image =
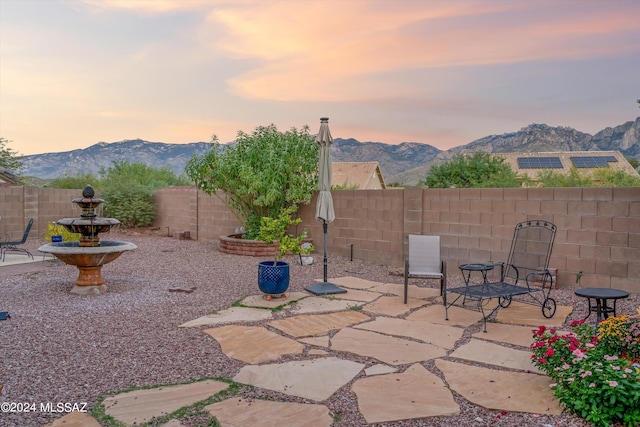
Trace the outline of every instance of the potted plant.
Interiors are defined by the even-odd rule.
[[[43,238],[47,241],[54,243],[66,241],[76,241],[81,238],[81,234],[71,232],[61,225],[54,222],[49,222],[47,225],[47,231],[43,234]]]
[[[298,255],[308,254],[314,249],[312,244],[302,244],[307,235],[306,231],[296,237],[288,232],[290,226],[300,224],[301,218],[292,219],[292,215],[296,210],[295,205],[281,211],[276,218],[262,217],[257,239],[269,244],[278,244],[274,249],[274,261],[260,261],[258,272],[258,287],[265,295],[265,299],[270,300],[275,297],[285,298],[290,280],[290,269],[288,263],[280,260],[287,253]]]

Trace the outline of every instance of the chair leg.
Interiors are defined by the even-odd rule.
[[[405,275],[404,280],[404,304],[407,304],[408,298],[408,279],[407,275]]]

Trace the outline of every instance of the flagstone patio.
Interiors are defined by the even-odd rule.
[[[560,307],[552,319],[543,318],[540,308],[516,303],[499,311],[494,322],[490,322],[486,332],[465,333],[466,329],[480,321],[481,313],[456,307],[450,308],[448,322],[437,289],[414,287],[407,305],[402,303],[402,285],[379,283],[352,277],[330,279],[349,291],[345,294],[321,297],[301,292],[290,294],[287,299],[266,301],[260,296],[247,297],[236,306],[183,323],[180,328],[202,328],[201,346],[219,346],[226,356],[246,363],[233,378],[235,382],[281,393],[284,401],[251,399],[234,396],[204,407],[225,426],[331,426],[333,416],[323,402],[343,387],[348,387],[357,399],[358,410],[369,424],[456,415],[461,411],[453,392],[484,408],[539,414],[559,414],[561,409],[549,388],[551,381],[530,362],[531,325],[560,326],[571,312],[571,307]],[[122,393],[104,400],[105,413],[125,424],[141,423],[210,397],[229,387],[227,382],[207,381]],[[78,415],[71,414],[57,420],[51,426],[88,425],[74,423]],[[180,423],[174,419],[163,425],[170,427],[180,427]],[[287,396],[305,401],[285,402]],[[270,310],[280,308],[276,315]]]

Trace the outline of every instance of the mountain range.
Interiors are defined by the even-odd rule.
[[[393,145],[377,142],[361,142],[352,138],[347,139],[335,138],[332,147],[332,157],[333,161],[352,162],[377,161],[387,183],[415,184],[425,177],[432,165],[448,160],[455,155],[483,151],[492,153],[570,151],[620,151],[623,155],[640,159],[640,116],[634,120],[614,127],[608,127],[592,135],[567,127],[551,127],[545,124],[532,124],[515,132],[489,136],[444,151],[425,143],[409,142]],[[186,162],[194,155],[201,155],[210,150],[211,142],[197,142],[186,144],[171,144],[135,139],[109,143],[100,142],[87,148],[57,153],[48,153],[24,156],[22,160],[24,167],[21,175],[46,179],[52,179],[60,176],[99,172],[101,168],[107,169],[116,161],[140,162],[155,167],[169,166],[177,175],[183,173]]]

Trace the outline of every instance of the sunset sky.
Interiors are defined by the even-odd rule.
[[[592,134],[606,127],[619,125],[640,116],[640,4],[638,0],[469,1],[455,0],[290,0],[286,1],[252,0],[63,0],[0,0],[0,137],[13,141],[9,147],[23,154],[67,151],[105,142],[139,138],[148,141],[174,143],[209,141],[215,133],[223,143],[234,139],[238,130],[250,132],[258,125],[274,124],[281,130],[307,125],[316,134],[322,117],[327,115],[333,136],[394,144],[406,141],[427,143],[444,150],[485,136],[513,132],[532,123],[571,127]]]

